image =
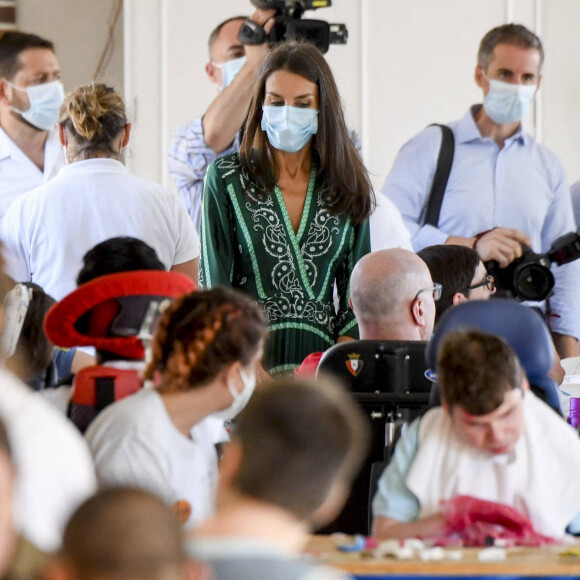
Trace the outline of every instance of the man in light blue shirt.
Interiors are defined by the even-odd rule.
[[[556,157],[523,131],[520,120],[530,108],[541,81],[541,67],[544,54],[540,39],[521,25],[508,24],[493,29],[484,36],[479,49],[475,78],[484,95],[483,105],[474,105],[461,120],[449,124],[455,136],[455,153],[437,227],[424,224],[426,206],[436,167],[441,141],[441,129],[435,126],[426,128],[402,147],[382,190],[398,207],[411,234],[415,251],[434,244],[458,244],[475,248],[483,261],[496,260],[502,268],[522,255],[522,244],[530,246],[535,252],[544,253],[558,237],[576,229],[564,171]],[[554,268],[556,283],[553,296],[549,298],[550,324],[560,357],[577,356],[580,333],[580,261]]]

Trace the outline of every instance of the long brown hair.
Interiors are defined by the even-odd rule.
[[[301,76],[318,86],[319,96],[318,130],[312,139],[312,146],[318,167],[318,175],[327,191],[327,202],[334,213],[349,215],[354,224],[362,222],[372,213],[375,203],[375,197],[367,171],[349,135],[344,118],[342,103],[331,71],[324,57],[315,46],[307,43],[289,42],[277,46],[268,56],[262,65],[250,107],[240,150],[241,167],[264,193],[272,190],[276,183],[274,161],[266,133],[262,131],[261,124],[266,82],[270,75],[279,70],[287,71]]]

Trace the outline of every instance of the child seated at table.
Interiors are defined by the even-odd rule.
[[[576,475],[580,472],[580,441],[577,434],[550,408],[533,395],[516,355],[502,338],[474,330],[450,333],[443,341],[438,357],[437,374],[443,407],[433,409],[413,424],[397,445],[393,459],[381,476],[373,503],[374,522],[373,534],[380,538],[423,537],[442,537],[458,531],[466,522],[499,523],[508,505],[530,521],[526,529],[546,536],[562,537],[568,525],[571,532],[580,531],[580,497]],[[476,500],[486,500],[497,515],[496,522],[489,505]],[[460,496],[474,496],[464,503]]]

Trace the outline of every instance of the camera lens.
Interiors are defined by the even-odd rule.
[[[518,296],[525,300],[544,300],[548,296],[554,285],[554,279],[550,270],[541,265],[532,263],[523,265],[514,272],[513,281],[514,288]]]

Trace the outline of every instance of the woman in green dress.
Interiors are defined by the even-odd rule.
[[[374,206],[375,199],[367,172],[349,136],[338,91],[328,64],[317,48],[307,43],[285,43],[275,48],[264,62],[255,88],[240,152],[219,158],[209,167],[204,184],[202,223],[202,251],[200,282],[203,286],[228,285],[239,289],[263,305],[268,319],[269,330],[263,363],[265,370],[273,376],[293,371],[309,353],[325,350],[337,342],[358,338],[358,326],[349,305],[349,277],[356,261],[370,250],[368,218]],[[333,291],[336,283],[338,308],[333,303]]]

